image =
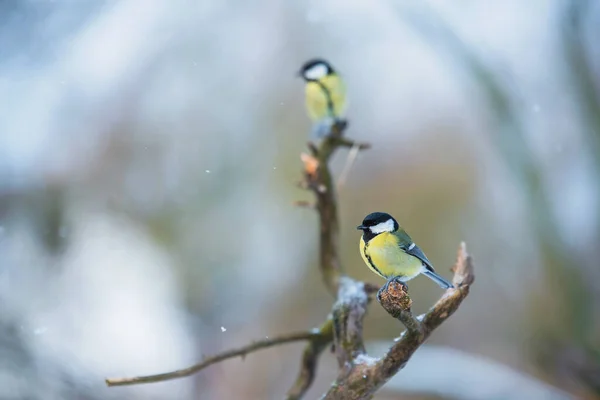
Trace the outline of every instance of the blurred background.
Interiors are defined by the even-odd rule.
[[[462,308],[436,332],[408,366],[377,395],[377,399],[469,399],[600,398],[600,45],[600,2],[579,0],[431,1],[423,2],[358,0],[260,1],[25,0],[0,2],[0,399],[279,399],[297,376],[302,343],[278,347],[216,365],[188,379],[140,386],[106,389],[103,378],[166,372],[197,362],[202,357],[267,336],[319,326],[330,311],[331,300],[317,271],[317,216],[312,210],[293,208],[292,201],[311,198],[297,187],[310,125],[304,109],[303,82],[294,75],[304,61],[314,56],[326,57],[343,75],[349,88],[349,138],[372,143],[373,149],[360,154],[339,194],[343,262],[350,276],[382,284],[359,258],[357,224],[371,211],[387,211],[399,220],[444,276],[449,276],[459,242],[465,240],[476,264],[477,282]],[[366,338],[377,356],[403,329],[374,302],[366,319]],[[442,294],[428,279],[411,282],[415,312],[422,313]],[[335,360],[327,352],[322,356],[318,378],[306,398],[317,398],[335,377]],[[336,155],[332,169],[339,176],[348,154],[344,149]]]

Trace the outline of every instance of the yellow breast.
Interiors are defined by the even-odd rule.
[[[366,245],[362,237],[360,241],[360,250],[362,258],[370,269],[378,275],[386,279],[397,276],[403,278],[404,281],[412,279],[422,271],[423,267],[422,261],[413,256],[406,253],[399,247],[398,239],[395,235],[385,232],[371,239]]]
[[[362,258],[371,271],[385,279],[387,278],[376,268],[375,268],[373,263],[370,259],[370,257],[366,252],[364,239],[361,236],[360,243],[360,253]]]
[[[305,86],[306,102],[307,111],[311,119],[315,121],[319,121],[328,117],[335,118],[341,117],[345,110],[346,106],[346,92],[344,83],[338,75],[334,74],[322,78],[318,82],[307,82]],[[331,99],[332,110],[330,110],[329,99]]]

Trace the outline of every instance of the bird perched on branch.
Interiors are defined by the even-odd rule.
[[[328,62],[322,59],[316,58],[310,60],[303,64],[299,73],[305,82],[305,92],[307,113],[314,123],[313,132],[313,136],[321,138],[330,132],[332,126],[341,119],[346,108],[347,104],[345,84],[340,76]]]
[[[431,263],[420,248],[414,243],[409,235],[401,228],[396,220],[390,214],[379,212],[368,214],[356,229],[364,231],[360,241],[360,252],[364,261],[373,272],[385,279],[394,278],[403,283],[408,281],[420,274],[427,276],[444,289],[453,288],[452,284],[435,272]]]

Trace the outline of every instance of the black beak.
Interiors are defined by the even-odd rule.
[[[359,230],[363,230],[367,229],[367,227],[363,225],[360,225],[355,229]]]

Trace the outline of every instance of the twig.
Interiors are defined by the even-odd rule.
[[[359,143],[343,138],[339,138],[337,141],[337,145],[341,147],[352,147],[356,145],[357,145],[358,149],[361,150],[371,149],[371,144],[367,143]]]
[[[293,203],[296,207],[303,208],[313,209],[315,208],[315,204],[311,202],[307,201],[299,200]]]
[[[297,400],[302,398],[314,380],[316,374],[318,358],[323,351],[333,340],[333,324],[332,319],[327,319],[329,320],[318,329],[322,336],[320,339],[311,340],[306,346],[303,352],[300,371],[296,380],[286,395],[286,400]]]
[[[351,148],[349,152],[343,169],[338,180],[337,187],[338,191],[344,186],[345,182],[350,171],[357,157],[358,153],[360,149],[360,144],[354,143]]]
[[[313,342],[321,342],[328,339],[327,333],[322,333],[320,329],[313,331],[292,333],[266,339],[259,340],[240,348],[229,350],[213,356],[205,358],[202,362],[186,368],[170,372],[153,375],[122,378],[111,378],[104,380],[108,386],[120,386],[165,381],[189,376],[211,365],[230,358],[239,357],[245,357],[248,353],[278,345],[299,341],[307,340]]]

